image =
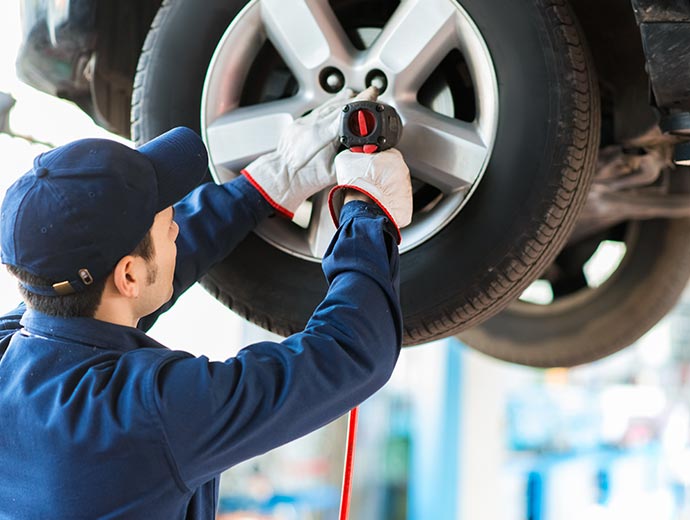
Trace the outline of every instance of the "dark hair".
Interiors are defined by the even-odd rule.
[[[29,307],[45,314],[61,317],[85,317],[92,318],[95,314],[101,301],[107,277],[96,281],[81,292],[62,296],[45,296],[36,294],[19,285],[21,295]],[[7,265],[8,271],[20,281],[29,285],[44,286],[49,286],[59,281],[46,279],[32,274],[15,266]],[[154,252],[153,240],[149,231],[132,252],[131,255],[141,257],[148,262],[153,258]]]

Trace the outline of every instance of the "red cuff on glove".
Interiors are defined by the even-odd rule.
[[[266,192],[261,186],[251,175],[248,171],[243,169],[240,173],[245,176],[252,185],[263,197],[266,201],[282,215],[286,217],[291,220],[294,218],[294,213],[288,210],[273,200]]]
[[[328,200],[329,211],[336,228],[339,227],[339,212],[336,213],[334,206],[334,195],[340,190],[345,189],[349,189],[357,191],[367,196],[380,208],[389,220],[395,227],[397,233],[396,240],[398,246],[401,242],[401,231],[395,220],[382,203],[375,197],[372,194],[357,186],[349,185],[337,185],[330,190]]]

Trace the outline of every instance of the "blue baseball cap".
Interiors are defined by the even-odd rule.
[[[45,295],[63,295],[81,291],[93,283],[107,277],[121,258],[133,251],[152,226],[155,214],[174,204],[200,183],[207,171],[208,159],[206,148],[198,135],[188,128],[178,127],[135,149],[108,139],[82,139],[43,153],[34,159],[33,168],[17,180],[8,190],[2,203],[0,231],[0,254],[2,262],[55,282],[49,286],[23,286],[34,293]]]

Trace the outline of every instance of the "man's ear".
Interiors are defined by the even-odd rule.
[[[113,283],[118,292],[124,297],[134,299],[138,298],[142,284],[145,280],[141,279],[140,270],[137,265],[137,257],[131,255],[127,255],[120,260],[115,267],[112,274]]]

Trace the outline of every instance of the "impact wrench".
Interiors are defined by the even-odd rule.
[[[392,106],[377,102],[369,101],[357,101],[348,104],[343,108],[340,125],[340,143],[354,152],[367,153],[375,153],[395,147],[401,138],[403,125],[400,117],[397,112]],[[347,520],[349,516],[349,511],[352,488],[352,479],[358,415],[358,407],[354,407],[349,413],[342,492],[341,498],[339,520]]]

